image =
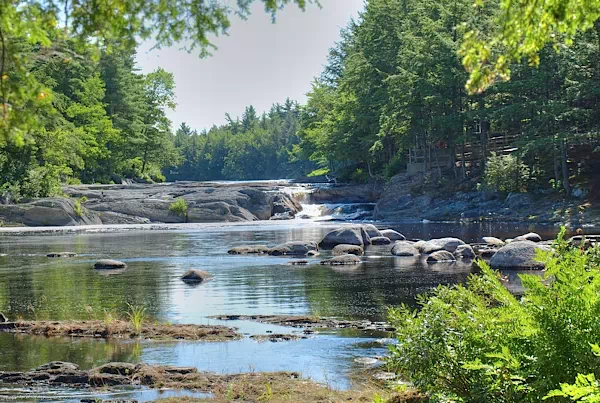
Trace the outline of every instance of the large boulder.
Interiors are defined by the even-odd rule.
[[[383,236],[380,236],[376,237],[372,237],[371,240],[371,244],[374,245],[387,245],[391,244],[391,240],[388,238]]]
[[[538,262],[536,259],[537,250],[546,251],[551,250],[547,246],[541,245],[534,242],[525,240],[523,241],[512,242],[501,248],[494,254],[490,261],[490,264],[493,269],[543,269],[545,265],[543,262]]]
[[[347,255],[336,256],[330,259],[321,262],[321,265],[355,265],[360,263],[361,261],[359,257],[355,255],[351,254],[347,254]]]
[[[269,250],[269,255],[276,256],[288,255],[297,256],[306,256],[311,251],[318,251],[318,246],[315,242],[295,241],[293,242],[288,242],[274,247]]]
[[[94,264],[94,268],[98,270],[112,270],[123,269],[127,267],[126,263],[120,261],[108,259],[101,259],[103,260],[99,260]]]
[[[332,253],[335,256],[339,256],[349,254],[360,256],[364,255],[364,250],[361,246],[355,245],[338,245],[333,248]]]
[[[518,241],[524,241],[541,242],[542,238],[539,234],[531,232],[517,237],[513,239],[513,242]]]
[[[213,278],[211,274],[205,271],[195,269],[191,269],[186,272],[181,278],[182,281],[188,283],[197,284],[205,282]]]
[[[430,263],[451,262],[455,262],[456,260],[455,256],[451,253],[449,251],[441,250],[436,252],[435,252],[428,256],[427,258],[427,262]]]
[[[490,246],[499,247],[501,247],[505,245],[505,242],[502,240],[498,238],[494,237],[483,237],[482,239],[484,243],[485,243]]]
[[[32,201],[32,202],[15,205],[0,205],[0,220],[6,223],[14,223],[29,226],[65,226],[88,225],[98,225],[102,223],[97,213],[89,210],[80,202],[69,198],[46,198]]]
[[[325,249],[331,249],[336,246],[344,244],[364,247],[370,244],[370,238],[363,227],[342,227],[327,233],[323,239],[319,244],[319,247]]]
[[[397,241],[394,245],[391,251],[392,255],[397,256],[404,257],[419,256],[419,250],[413,246],[410,242],[404,241]]]
[[[302,207],[298,201],[297,201],[289,195],[284,193],[281,193],[276,195],[273,201],[272,216],[280,217],[285,216],[292,218],[299,212],[302,210]]]
[[[476,257],[476,253],[470,245],[464,244],[466,245],[459,245],[456,249],[454,253],[454,256],[458,259],[473,259]]]
[[[366,231],[370,238],[379,237],[383,236],[382,235],[382,234],[376,226],[372,224],[366,224],[364,225],[363,226],[364,230]]]
[[[380,230],[382,236],[386,237],[393,241],[402,241],[406,240],[405,236],[398,232],[394,230],[388,229],[384,230]]]
[[[447,237],[446,238],[434,239],[426,242],[420,246],[420,252],[424,254],[429,254],[440,250],[444,250],[449,252],[454,253],[459,245],[464,245],[465,243],[461,240],[457,238]]]

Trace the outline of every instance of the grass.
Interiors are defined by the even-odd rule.
[[[135,306],[128,303],[129,311],[126,313],[134,329],[135,333],[139,334],[141,331],[144,323],[147,317],[145,311],[146,313],[146,308],[142,306]]]
[[[75,201],[74,199],[74,205],[73,209],[75,213],[79,218],[83,217],[84,213],[83,207],[80,200],[76,199]]]
[[[187,221],[188,213],[188,206],[186,202],[183,198],[179,198],[170,204],[169,211],[173,212],[178,215],[182,217]]]

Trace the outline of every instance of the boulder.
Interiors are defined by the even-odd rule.
[[[427,257],[427,262],[430,263],[448,262],[452,262],[456,261],[456,259],[454,255],[450,252],[445,250],[441,250],[439,251],[433,252],[432,254]]]
[[[459,245],[464,245],[465,243],[461,240],[457,238],[447,237],[446,238],[434,239],[426,242],[419,248],[421,253],[425,254],[429,254],[440,250],[444,250],[449,252],[454,253]]]
[[[380,231],[382,236],[386,237],[393,241],[402,241],[406,240],[405,236],[398,232],[390,229],[385,229],[387,230],[382,230]]]
[[[191,269],[186,272],[181,278],[181,280],[187,283],[201,283],[209,280],[213,278],[211,274],[205,271],[195,269]]]
[[[372,224],[366,224],[362,226],[369,236],[371,238],[377,237],[381,237],[383,235],[382,234],[376,226]]]
[[[485,244],[496,247],[501,247],[505,245],[505,242],[502,240],[498,238],[494,237],[483,237],[482,239]]]
[[[392,255],[397,256],[404,257],[419,256],[419,250],[413,246],[410,242],[402,241],[397,241],[394,245],[391,251]]]
[[[338,245],[333,248],[332,253],[335,256],[339,256],[349,254],[360,256],[364,255],[364,250],[361,246],[355,245]]]
[[[518,241],[524,241],[541,242],[542,238],[539,234],[531,232],[517,237],[513,239],[513,242]]]
[[[245,246],[240,246],[232,248],[228,251],[228,254],[236,255],[257,254],[266,254],[269,252],[269,248],[264,245],[247,245]]]
[[[347,254],[347,255],[336,256],[330,259],[321,262],[321,265],[355,265],[360,263],[361,261],[359,257],[355,255],[351,254]]]
[[[123,269],[127,267],[126,263],[115,260],[107,259],[102,259],[104,260],[99,260],[95,263],[94,268],[100,270],[106,270]]]
[[[136,370],[136,365],[134,364],[122,362],[112,362],[103,365],[94,369],[94,372],[97,372],[101,374],[110,374],[115,375],[130,376],[134,374]]]
[[[289,242],[276,246],[272,248],[268,251],[269,255],[276,256],[288,255],[297,256],[306,256],[309,251],[318,251],[318,246],[315,242],[295,241],[293,242]]]
[[[26,203],[14,205],[0,205],[0,220],[6,223],[15,223],[28,226],[70,226],[100,224],[102,223],[97,213],[90,211],[85,207],[80,204],[76,206],[75,200],[68,198],[45,198]]]
[[[343,227],[327,233],[323,239],[319,244],[319,247],[325,249],[331,249],[338,245],[346,244],[347,245],[355,245],[363,247],[369,244],[365,242],[366,239],[371,240],[365,230],[359,227]]]
[[[375,237],[371,238],[371,244],[374,245],[388,245],[392,243],[390,239],[386,237],[381,236],[379,237]]]
[[[544,269],[544,263],[536,261],[536,255],[538,250],[547,251],[551,249],[546,246],[537,244],[534,242],[525,240],[513,242],[499,249],[490,260],[490,264],[493,269]]]
[[[284,193],[278,193],[273,200],[272,216],[281,215],[286,215],[292,218],[299,212],[302,210],[302,207],[298,201],[297,201],[289,195]]]
[[[292,213],[288,212],[283,212],[285,213],[277,213],[273,215],[270,219],[271,220],[276,221],[291,220],[295,218],[295,217]]]
[[[454,256],[458,259],[473,259],[477,256],[476,255],[473,249],[470,245],[459,245],[456,249],[454,253]]]
[[[46,255],[47,257],[52,258],[65,258],[76,257],[77,255],[76,253],[70,252],[61,252],[57,253],[50,253]]]

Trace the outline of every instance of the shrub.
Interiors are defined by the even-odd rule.
[[[512,192],[523,192],[527,190],[528,182],[530,178],[530,169],[517,157],[513,155],[498,155],[492,152],[487,161],[484,176],[484,183],[487,188],[494,191],[507,193]]]
[[[187,220],[188,212],[188,206],[186,202],[183,198],[179,198],[174,201],[174,202],[170,204],[169,210],[175,213],[176,214],[181,216]]]
[[[80,200],[76,199],[75,201],[74,199],[74,205],[73,209],[75,213],[79,218],[83,217],[84,211]]]
[[[416,311],[405,306],[390,310],[390,320],[396,328],[397,345],[391,347],[390,366],[411,379],[421,391],[429,393],[434,401],[451,400],[465,402],[538,402],[561,385],[575,380],[579,374],[592,374],[597,378],[600,374],[600,359],[590,350],[590,345],[600,340],[600,272],[596,258],[598,250],[586,251],[569,246],[563,239],[564,228],[554,246],[555,253],[540,253],[539,258],[545,260],[547,269],[542,276],[533,274],[519,275],[525,290],[521,299],[511,294],[503,284],[499,274],[480,261],[481,274],[470,276],[466,285],[440,286],[427,296],[419,298],[420,310]],[[557,399],[557,392],[548,399]]]

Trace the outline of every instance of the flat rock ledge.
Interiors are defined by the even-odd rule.
[[[240,379],[254,376],[273,381],[294,380],[299,378],[299,374],[292,372],[265,373],[225,375],[199,371],[193,367],[160,366],[144,364],[136,364],[117,362],[108,363],[87,371],[81,370],[78,365],[67,362],[54,361],[26,372],[0,372],[0,384],[8,384],[12,386],[43,386],[47,385],[77,387],[81,388],[138,385],[153,387],[185,388],[210,392],[217,391],[219,387]]]
[[[250,336],[250,338],[258,342],[271,342],[275,343],[279,342],[294,341],[305,339],[308,339],[309,337],[303,334],[277,334],[268,334],[262,335],[264,334],[254,335]]]
[[[223,326],[197,325],[148,324],[143,326],[138,334],[129,321],[115,320],[109,323],[97,320],[92,321],[24,321],[0,323],[0,332],[36,335],[48,337],[67,337],[100,338],[106,339],[113,338],[138,338],[153,340],[180,340],[213,341],[217,342],[242,339],[242,336],[235,329]]]
[[[376,322],[365,320],[342,320],[327,318],[308,316],[265,315],[219,315],[209,317],[212,319],[222,320],[226,321],[231,320],[243,320],[256,322],[275,325],[286,326],[297,328],[304,328],[306,333],[312,333],[313,330],[322,329],[349,329],[373,331],[385,331],[387,332],[396,330],[392,326],[385,322]]]

